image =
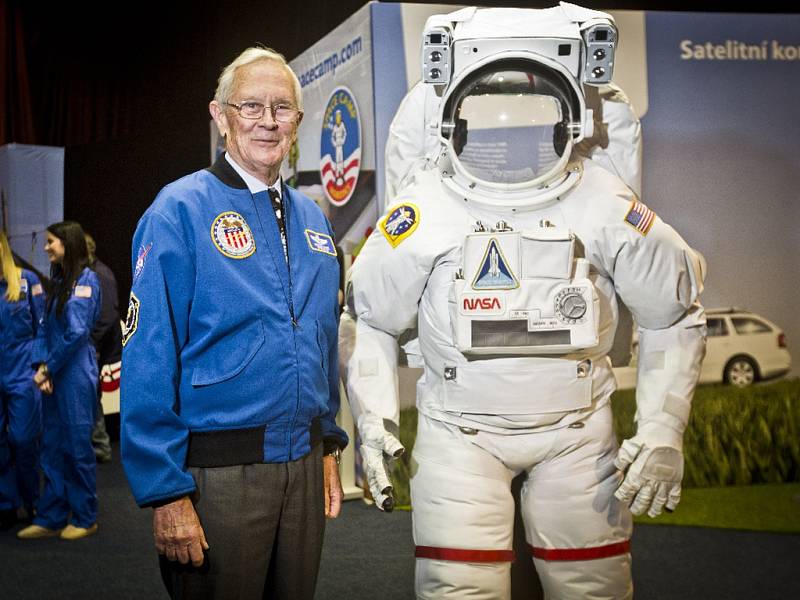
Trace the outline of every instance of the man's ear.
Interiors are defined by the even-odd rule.
[[[209,104],[209,111],[217,126],[220,134],[223,138],[227,139],[227,136],[229,129],[227,118],[224,110],[216,100],[212,100]]]

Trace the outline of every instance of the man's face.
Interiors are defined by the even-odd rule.
[[[275,122],[268,106],[261,119],[246,119],[240,116],[236,108],[211,101],[210,111],[221,131],[227,138],[226,149],[234,160],[249,173],[268,184],[273,184],[279,172],[281,163],[295,139],[300,117],[289,123]],[[232,92],[228,102],[239,105],[249,101],[270,105],[285,104],[297,106],[292,79],[284,67],[275,61],[264,60],[247,65],[236,70]]]

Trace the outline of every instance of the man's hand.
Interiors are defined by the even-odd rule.
[[[181,564],[186,564],[190,561],[194,567],[200,567],[204,561],[203,551],[209,548],[205,535],[194,507],[189,497],[185,496],[168,504],[155,508],[153,516],[153,529],[155,544],[158,553],[165,556],[170,561],[178,560]]]
[[[390,512],[394,509],[393,487],[389,475],[390,470],[389,462],[401,456],[404,452],[404,448],[398,439],[384,428],[383,420],[374,417],[361,420],[359,430],[362,440],[360,451],[370,491],[378,508],[386,512]]]
[[[339,466],[333,454],[323,456],[324,496],[325,516],[332,519],[337,518],[340,512],[341,506],[343,499],[343,490],[341,484],[339,473]]]
[[[624,479],[615,493],[615,497],[627,504],[634,515],[642,515],[646,510],[649,517],[657,517],[665,507],[669,513],[675,509],[681,498],[681,482],[683,475],[683,454],[680,449],[666,445],[651,447],[635,438],[623,441],[614,465],[624,473]]]

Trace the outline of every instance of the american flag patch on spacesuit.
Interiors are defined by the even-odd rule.
[[[43,289],[41,284],[34,284],[31,289],[31,295],[33,296],[37,296],[42,294],[43,293]]]
[[[81,298],[91,298],[92,294],[92,289],[90,286],[82,285],[77,285],[74,289],[74,296]]]
[[[624,221],[630,225],[642,235],[646,235],[651,227],[657,215],[645,205],[638,201],[632,201],[631,206],[625,217]]]
[[[386,216],[380,221],[379,226],[381,231],[392,247],[397,247],[400,243],[414,232],[419,223],[419,209],[413,204],[408,203],[399,205],[390,210]]]

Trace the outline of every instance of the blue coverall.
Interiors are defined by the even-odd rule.
[[[96,274],[87,267],[80,274],[61,314],[57,314],[57,300],[53,298],[46,315],[43,340],[37,344],[33,354],[34,364],[46,363],[53,380],[54,392],[42,397],[43,431],[41,465],[45,478],[45,487],[37,505],[35,524],[51,529],[62,529],[68,522],[77,527],[87,528],[95,523],[97,510],[96,481],[96,461],[91,442],[91,434],[95,418],[98,371],[95,348],[90,336],[100,311],[101,297],[100,285]]]
[[[31,355],[34,339],[41,333],[40,320],[44,313],[44,295],[42,286],[37,276],[30,271],[22,270],[20,300],[10,303],[6,298],[7,283],[5,279],[0,280],[0,510],[12,510],[24,505],[30,514],[38,495],[38,448],[41,429],[41,412],[40,395],[33,382],[34,371],[31,366]]]

